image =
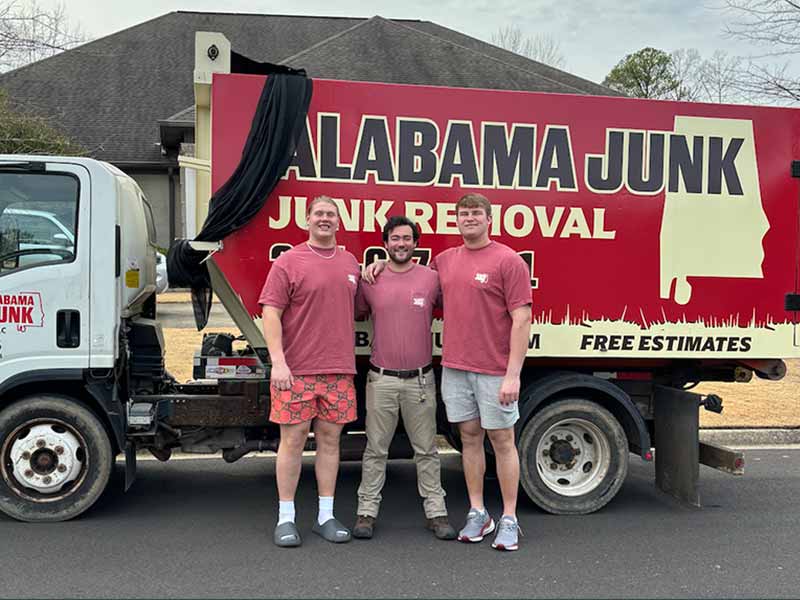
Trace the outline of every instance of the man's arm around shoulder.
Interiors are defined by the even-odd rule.
[[[368,285],[364,283],[363,279],[358,283],[358,287],[354,303],[355,316],[354,316],[356,321],[364,321],[368,319],[370,315],[371,309],[369,301],[369,296]]]

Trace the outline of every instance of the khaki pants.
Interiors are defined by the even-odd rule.
[[[423,499],[423,508],[427,518],[446,516],[445,493],[441,484],[441,470],[436,443],[436,392],[433,371],[423,374],[423,385],[418,377],[402,379],[369,371],[366,392],[366,426],[367,444],[362,461],[362,479],[358,491],[359,500],[357,514],[377,517],[382,496],[381,491],[385,482],[389,446],[395,432],[400,413],[413,450],[417,471],[418,492]]]

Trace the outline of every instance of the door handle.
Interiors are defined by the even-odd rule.
[[[80,346],[80,314],[78,310],[59,310],[57,313],[57,346],[61,348],[76,348]]]

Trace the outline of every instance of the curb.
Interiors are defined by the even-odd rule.
[[[776,428],[740,429],[723,428],[719,429],[700,429],[700,441],[731,447],[738,448],[757,446],[785,446],[800,445],[800,428]]]

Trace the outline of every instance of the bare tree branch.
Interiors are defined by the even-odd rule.
[[[753,42],[771,49],[760,56],[780,56],[800,54],[800,3],[789,0],[725,0],[728,12],[735,15],[735,20],[725,27],[725,32],[732,37]]]
[[[515,53],[548,65],[555,68],[564,68],[566,64],[566,59],[557,40],[547,34],[537,34],[533,36],[524,36],[518,27],[512,25],[498,29],[491,37],[491,41],[495,45]]]
[[[678,81],[678,85],[672,93],[674,100],[689,101],[701,101],[702,90],[699,84],[700,74],[703,64],[702,58],[696,49],[679,49],[674,51],[670,54],[673,77]]]
[[[749,62],[739,71],[739,80],[736,86],[741,93],[755,100],[779,103],[800,103],[800,73],[797,69],[797,62],[779,65],[763,63],[765,58],[774,57],[800,57],[800,0],[725,0],[726,9],[735,19],[725,28],[725,32],[733,38],[754,43],[764,48],[764,52],[749,57]]]
[[[538,34],[531,38],[527,38],[531,46],[530,53],[526,55],[532,59],[543,63],[555,68],[564,68],[566,64],[566,60],[558,42],[551,36],[547,34]]]
[[[36,0],[28,0],[24,2],[17,0],[0,0],[0,71],[16,68],[73,47],[87,41],[79,26],[70,24],[63,2],[50,9],[41,8]]]
[[[739,74],[739,79],[736,85],[737,90],[746,96],[756,100],[760,99],[780,104],[800,103],[800,79],[788,74],[789,64],[779,65],[763,65],[751,60]]]
[[[729,103],[752,101],[750,95],[743,92],[740,86],[741,81],[742,61],[741,57],[732,56],[721,50],[716,50],[711,58],[703,61],[697,75],[697,85],[700,92],[699,99],[706,102]]]

